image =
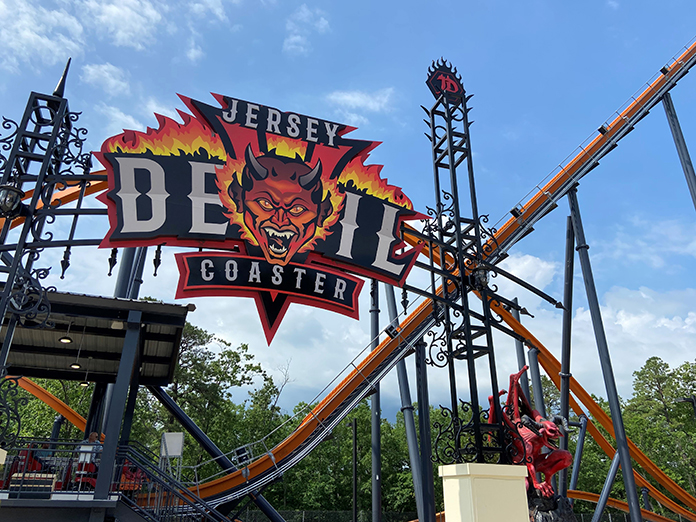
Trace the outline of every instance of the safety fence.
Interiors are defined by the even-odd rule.
[[[280,510],[279,512],[286,522],[353,522],[353,511],[315,511],[310,510],[294,511],[290,511]],[[408,522],[417,519],[417,513],[413,512],[382,512],[382,522]],[[244,511],[238,515],[239,519],[245,522],[268,522],[268,519],[261,511],[250,509]],[[358,511],[358,517],[356,522],[372,522],[372,516],[370,511]]]
[[[19,439],[14,447],[6,448],[7,454],[0,478],[0,498],[11,499],[49,499],[92,500],[97,485],[102,447],[98,442],[74,442]],[[228,522],[227,518],[182,485],[158,466],[152,457],[131,446],[120,446],[117,452],[114,469],[108,489],[108,496],[119,500],[150,522]]]

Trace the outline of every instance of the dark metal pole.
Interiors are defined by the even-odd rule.
[[[584,448],[584,444],[588,420],[585,415],[581,415],[580,418],[581,426],[575,452],[569,489],[571,490],[575,490],[577,486],[582,458]],[[574,502],[571,498],[571,504]]]
[[[533,404],[535,409],[545,418],[547,417],[543,394],[543,390],[538,360],[538,354],[539,350],[534,347],[528,351],[529,359],[529,363],[533,389]]]
[[[110,414],[106,420],[105,441],[95,488],[95,499],[107,499],[115,466],[116,454],[127,395],[133,372],[137,371],[135,364],[141,341],[141,319],[142,313],[138,311],[130,311],[128,316],[127,329],[120,361],[112,396]]]
[[[372,522],[381,522],[382,515],[381,510],[381,413],[379,386],[379,382],[372,385],[375,390],[371,397],[371,436],[372,458]],[[370,310],[371,318],[371,350],[375,350],[379,342],[379,289],[377,280],[373,279],[371,283],[371,306]]]
[[[620,457],[631,522],[642,522],[639,503],[624,424],[610,356],[602,319],[588,251],[589,247],[586,242],[575,187],[568,192],[568,196],[578,252],[580,260],[586,292],[599,354],[601,366],[608,398],[617,446],[617,452]]]
[[[114,294],[114,298],[129,298],[129,290],[131,286],[131,282],[134,277],[134,265],[136,252],[137,248],[133,247],[129,247],[124,249],[115,287]],[[103,411],[102,418],[102,425],[101,432],[106,433],[106,424],[110,415],[110,408],[113,392],[113,384],[109,383],[107,386],[102,406]]]
[[[424,515],[421,476],[420,453],[418,448],[418,444],[413,411],[414,410],[409,387],[407,371],[405,362],[402,358],[397,364],[397,375],[400,393],[401,403],[401,410],[403,414],[413,482],[418,516],[419,520],[422,520]],[[389,318],[391,327],[398,327],[398,314],[393,285],[384,285],[387,301]]]
[[[229,459],[217,446],[188,416],[181,408],[166,392],[163,388],[155,386],[146,387],[177,420],[181,425],[194,439],[216,462],[223,470],[231,472],[237,469]],[[273,522],[285,522],[283,518],[263,496],[255,490],[249,496],[259,509]],[[223,504],[217,509],[224,513]]]
[[[572,218],[568,215],[567,222],[565,260],[563,314],[561,364],[560,415],[568,421],[569,415],[570,371],[573,295],[573,284],[575,247],[575,239],[572,222]],[[559,476],[559,492],[562,497],[567,497],[568,473],[567,468],[560,471]],[[568,450],[568,436],[560,438],[560,449]]]
[[[599,522],[601,518],[607,502],[609,498],[610,492],[620,465],[620,457],[617,450],[613,458],[609,472],[606,478],[593,515],[592,522]],[[638,506],[638,515],[640,518],[640,509]],[[632,515],[634,511],[631,509],[629,514]]]
[[[646,487],[642,487],[641,489],[644,506],[644,509],[648,511],[653,511],[650,500],[649,495],[649,489]]]
[[[55,417],[50,437],[51,443],[50,449],[55,449],[56,445],[55,443],[59,440],[60,436],[60,430],[64,421],[65,421],[65,417],[59,414]]]
[[[133,421],[133,417],[136,404],[137,396],[139,385],[139,374],[140,358],[138,353],[136,360],[136,369],[133,373],[130,385],[127,403],[126,405],[121,435],[120,444],[124,445],[128,444]]]
[[[133,271],[129,279],[129,283],[127,297],[130,299],[137,299],[139,295],[139,290],[143,281],[142,277],[143,277],[144,266],[147,255],[147,247],[138,247],[135,256],[135,262],[133,267]]]
[[[121,262],[118,273],[114,293],[114,297],[119,298],[127,298],[133,269],[136,250],[136,248],[134,247],[123,248],[123,252]]]
[[[518,365],[518,370],[521,370],[526,364],[526,357],[524,345],[519,339],[515,338],[515,343]],[[526,372],[520,376],[520,385],[528,400],[531,400],[528,377]],[[520,322],[520,318],[519,309],[514,308],[510,311],[516,321]],[[518,299],[514,297],[513,301],[515,305],[518,305]]]
[[[662,99],[663,105],[674,141],[677,151],[692,199],[693,204],[696,208],[696,176],[686,143],[682,132],[670,94],[666,92]]]
[[[90,433],[103,431],[99,428],[102,424],[101,417],[103,413],[103,404],[107,387],[107,383],[101,382],[96,382],[92,395],[90,406],[85,426],[85,434],[84,438],[86,439]]]
[[[424,513],[423,522],[435,522],[434,483],[434,478],[432,464],[432,449],[430,419],[430,405],[425,357],[426,343],[421,339],[415,344],[416,374],[418,409],[419,430],[420,434],[421,465]]]
[[[353,502],[352,506],[353,512],[353,522],[358,522],[358,490],[357,477],[358,473],[357,468],[357,420],[354,416],[351,423],[352,427],[353,460],[352,464],[353,466],[353,479],[352,483],[353,489]]]

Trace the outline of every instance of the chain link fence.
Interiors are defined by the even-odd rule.
[[[278,511],[286,522],[353,522],[353,511]],[[382,516],[382,522],[408,522],[417,520],[418,516],[416,512],[384,512]],[[268,518],[260,511],[248,509],[239,514],[238,518],[244,522],[268,522]],[[630,516],[626,513],[616,512],[610,513],[605,511],[599,522],[630,522]],[[592,522],[593,513],[575,513],[576,522]],[[372,522],[371,511],[358,511],[358,522]],[[682,520],[678,515],[674,515],[674,521]]]
[[[353,511],[281,511],[279,512],[286,522],[353,522]],[[415,520],[419,517],[416,512],[384,512],[382,515],[382,522],[407,522]],[[250,509],[244,511],[238,515],[238,518],[244,522],[268,522],[268,518],[260,511]],[[370,511],[358,511],[358,522],[371,522],[372,519]]]

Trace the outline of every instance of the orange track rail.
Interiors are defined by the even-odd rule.
[[[51,202],[55,203],[59,200],[64,204],[77,200],[80,193],[80,187],[69,187],[65,189],[57,191],[53,194]],[[107,181],[92,181],[85,191],[85,196],[95,194],[103,191],[108,188]],[[10,228],[15,228],[24,223],[25,217],[18,217],[12,221]],[[33,195],[33,189],[25,193],[23,200],[30,199]],[[107,171],[103,170],[91,174],[98,175],[105,175]],[[0,228],[4,225],[5,219],[0,217]],[[42,208],[44,204],[40,201],[36,208]]]
[[[599,500],[599,495],[587,492],[572,490],[568,490],[568,497],[574,499],[587,501],[595,503]],[[673,520],[647,510],[641,509],[641,513],[643,520],[653,522],[674,522]],[[627,503],[610,497],[607,502],[607,505],[625,512],[629,512],[629,508]]]

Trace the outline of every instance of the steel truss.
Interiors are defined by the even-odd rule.
[[[519,311],[519,305],[496,294],[497,286],[488,284],[491,276],[504,275],[540,294],[521,280],[486,262],[495,232],[486,228],[488,217],[479,215],[470,142],[469,99],[461,85],[461,78],[446,61],[439,61],[431,66],[429,84],[438,72],[444,70],[452,88],[436,94],[436,103],[429,109],[425,108],[429,130],[427,136],[431,143],[435,200],[435,208],[427,208],[431,219],[426,221],[422,232],[410,233],[424,242],[429,262],[416,264],[430,273],[431,290],[425,291],[406,284],[405,289],[432,299],[435,326],[423,336],[428,344],[426,362],[430,365],[447,369],[449,380],[449,406],[441,406],[442,417],[434,423],[436,431],[434,460],[443,464],[471,462],[488,463],[508,463],[513,461],[513,438],[520,435],[511,432],[503,422],[493,344],[492,329],[497,328],[515,337],[515,333],[500,324],[500,318],[493,316],[490,307],[493,302]],[[477,360],[483,360],[490,386],[490,409],[480,403]],[[459,361],[466,361],[469,392],[469,401],[460,398],[456,370]],[[469,196],[461,201],[459,185],[461,181]],[[467,198],[470,210],[467,217],[460,211]],[[469,292],[476,292],[481,299],[469,300]],[[460,180],[457,170],[462,165],[466,172]],[[544,294],[552,303],[556,302]]]

